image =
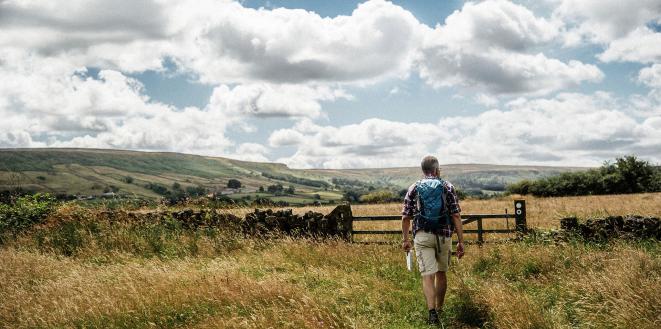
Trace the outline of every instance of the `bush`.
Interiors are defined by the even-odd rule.
[[[55,198],[48,194],[37,193],[33,195],[28,195],[17,198],[14,203],[6,204],[0,204],[0,234],[7,232],[11,232],[15,234],[35,224],[41,223],[44,219],[55,207]]]
[[[399,201],[399,197],[392,191],[383,190],[381,191],[377,191],[366,194],[359,197],[359,201],[366,203],[384,203],[388,202]]]
[[[154,183],[148,183],[145,187],[150,190],[160,195],[165,195],[169,194],[168,188],[160,184]]]
[[[284,191],[284,187],[280,184],[279,183],[277,184],[268,186],[267,189],[268,192],[271,193],[281,193]]]
[[[233,188],[237,189],[242,187],[242,183],[239,180],[235,179],[230,179],[227,184],[228,189],[229,188]]]
[[[573,196],[580,195],[655,192],[661,191],[661,168],[653,166],[647,161],[640,160],[633,156],[626,156],[616,159],[615,163],[606,162],[602,167],[581,172],[566,173],[534,181],[524,180],[508,186],[507,191],[513,194],[530,194],[543,197],[554,196]]]

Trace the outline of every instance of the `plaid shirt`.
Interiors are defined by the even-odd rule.
[[[450,182],[443,180],[444,182],[443,186],[445,199],[444,206],[450,215],[460,213],[461,209],[459,204],[459,200],[454,187]],[[418,212],[416,198],[417,197],[416,184],[415,183],[409,187],[409,188],[404,199],[402,214],[404,216],[409,216],[413,219]],[[450,226],[444,225],[440,233],[447,237],[451,237],[453,230]],[[419,229],[417,226],[417,222],[414,218],[413,222],[413,235]],[[436,178],[433,176],[426,176],[425,179]]]

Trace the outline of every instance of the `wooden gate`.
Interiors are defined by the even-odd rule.
[[[477,233],[478,243],[484,243],[484,233],[495,233],[500,234],[504,233],[527,232],[526,215],[526,209],[525,200],[514,200],[514,211],[512,215],[506,210],[504,214],[462,214],[462,224],[465,225],[473,222],[477,222],[477,229],[464,229],[463,233]],[[352,216],[351,227],[351,241],[354,241],[354,235],[392,235],[401,234],[401,230],[353,230],[353,222],[360,221],[401,221],[401,215],[388,215],[386,216]],[[508,223],[510,218],[514,218],[514,225],[510,229],[508,224],[505,229],[486,229],[482,227],[485,220],[504,220]],[[364,241],[367,243],[383,243],[387,241]]]

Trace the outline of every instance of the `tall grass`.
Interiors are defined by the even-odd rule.
[[[157,224],[95,220],[94,211],[65,206],[42,225],[0,246],[0,328],[60,327],[113,328],[218,328],[425,328],[426,310],[420,289],[420,274],[406,271],[403,254],[397,245],[360,245],[334,240],[250,239],[221,228],[193,230],[183,228],[175,222]],[[532,237],[521,242],[467,246],[467,255],[460,261],[454,259],[450,270],[447,303],[442,316],[447,327],[460,328],[657,328],[661,322],[661,247],[659,242],[615,242],[608,244],[587,244],[579,241],[549,242]],[[554,221],[534,220],[546,212],[558,214],[582,211],[599,215],[604,208],[612,214],[632,212],[659,215],[659,193],[632,196],[594,197],[583,201],[592,213],[577,207],[580,199],[527,199],[534,223],[547,223],[542,227],[554,227]],[[490,212],[512,201],[465,201],[464,210],[468,212]],[[355,214],[392,214],[400,205],[355,207]],[[616,212],[613,203],[624,205],[633,211]]]

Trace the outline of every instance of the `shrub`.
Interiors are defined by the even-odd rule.
[[[636,193],[645,192],[656,192],[661,191],[661,168],[652,166],[649,162],[637,159],[634,155],[615,159],[615,163],[606,162],[602,167],[581,172],[566,173],[533,181],[525,180],[507,186],[508,193],[525,195],[530,194],[543,197],[554,196],[568,196],[602,194]]]
[[[44,219],[55,207],[55,198],[48,194],[37,193],[33,195],[27,195],[17,198],[13,203],[7,204],[0,204],[0,233],[11,232],[15,234],[35,224],[41,223]]]
[[[279,183],[277,184],[268,186],[267,189],[267,191],[271,193],[275,193],[280,192],[281,194],[284,190],[284,187],[280,184]]]
[[[359,202],[370,203],[383,203],[395,201],[399,201],[399,197],[392,191],[383,190],[381,191],[377,191],[366,194],[359,197]]]
[[[227,184],[227,187],[230,188],[240,188],[242,187],[242,183],[239,180],[235,179],[230,179]]]
[[[163,186],[163,185],[155,183],[148,183],[145,187],[150,190],[160,195],[167,195],[169,192],[167,188],[168,187]]]

